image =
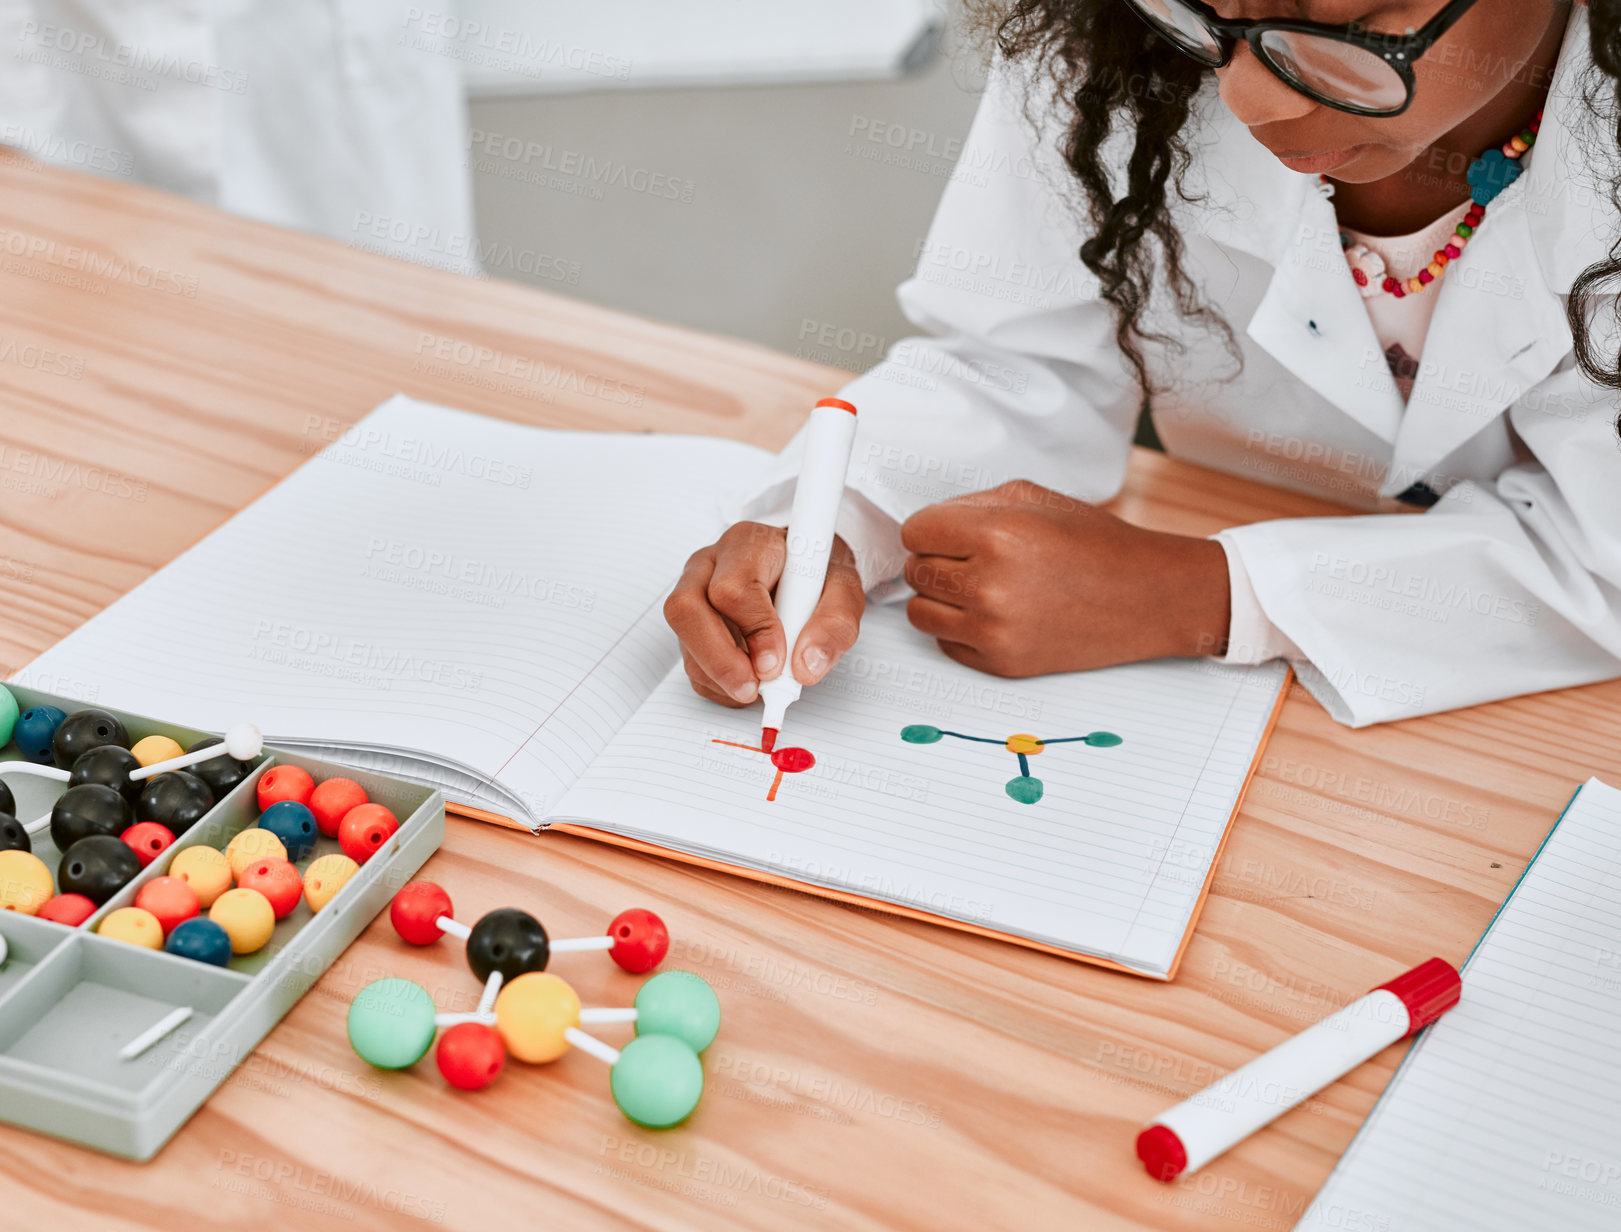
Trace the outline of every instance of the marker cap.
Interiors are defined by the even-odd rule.
[[[857,409],[853,404],[843,400],[829,397],[818,400],[813,407],[827,406],[845,410],[854,416],[858,414]]]
[[[1163,1124],[1151,1124],[1139,1133],[1136,1143],[1136,1152],[1151,1177],[1162,1182],[1169,1182],[1182,1173],[1187,1166],[1187,1154],[1183,1144],[1175,1132]]]
[[[1456,969],[1440,958],[1432,958],[1374,990],[1390,991],[1403,1002],[1409,1014],[1409,1036],[1433,1022],[1443,1013],[1457,1004],[1461,997],[1461,978]]]

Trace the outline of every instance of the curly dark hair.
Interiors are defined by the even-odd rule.
[[[1142,316],[1161,265],[1182,316],[1218,328],[1237,359],[1231,326],[1201,298],[1182,268],[1183,243],[1168,207],[1168,189],[1193,202],[1181,183],[1191,161],[1184,133],[1209,69],[1167,45],[1123,0],[969,0],[970,27],[1011,62],[1031,62],[1043,74],[1068,125],[1060,152],[1084,194],[1092,230],[1079,249],[1080,260],[1099,281],[1103,298],[1115,308],[1117,342],[1145,392],[1153,392],[1140,346],[1148,342],[1176,345],[1173,339],[1146,328]],[[1594,118],[1621,143],[1621,0],[1588,0],[1594,76],[1585,84],[1586,103]],[[1585,269],[1573,283],[1566,309],[1577,363],[1585,377],[1602,387],[1621,390],[1621,355],[1600,355],[1587,320],[1594,296],[1621,278],[1620,237],[1607,258]],[[1118,186],[1102,150],[1119,125],[1134,139]],[[1621,180],[1610,182],[1610,197],[1621,212]]]

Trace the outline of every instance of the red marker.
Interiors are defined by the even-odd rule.
[[[1138,1136],[1135,1150],[1151,1176],[1166,1182],[1199,1168],[1389,1045],[1433,1022],[1460,1000],[1461,982],[1457,971],[1442,959],[1432,958],[1281,1044],[1153,1120]]]
[[[802,685],[792,672],[793,654],[799,637],[820,599],[823,590],[856,427],[856,406],[839,399],[825,398],[815,404],[805,428],[801,465],[786,535],[787,554],[773,603],[784,630],[787,657],[778,676],[761,684],[758,691],[764,705],[761,748],[769,754],[774,748],[788,705],[799,697]]]

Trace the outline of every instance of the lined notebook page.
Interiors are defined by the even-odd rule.
[[[1367,1122],[1299,1225],[1300,1229],[1368,1229],[1372,1232],[1432,1232],[1453,1228],[1479,1232],[1612,1232],[1621,1226],[1621,979],[1621,793],[1594,779],[1584,785],[1463,968],[1463,999],[1414,1045]]]
[[[19,673],[22,684],[69,678],[96,683],[100,703],[216,729],[254,721],[273,742],[362,749],[378,764],[404,770],[413,755],[444,764],[462,793],[497,774],[508,790],[497,797],[540,817],[679,657],[659,614],[660,600],[688,554],[719,533],[724,495],[748,481],[771,455],[752,447],[712,438],[551,431],[513,424],[395,397],[268,493]]]
[[[679,667],[666,678],[560,802],[553,819],[570,819],[723,861],[905,904],[1119,962],[1143,973],[1164,976],[1172,963],[1287,674],[1281,665],[1239,669],[1201,661],[1165,661],[1028,680],[1002,680],[956,665],[909,625],[899,604],[869,607],[858,643],[827,678],[791,706],[779,746],[807,748],[817,760],[812,768],[778,777],[766,754],[733,745],[758,745],[760,710],[731,711],[696,697]],[[1009,796],[1014,779],[1040,779],[1041,797],[1029,804]],[[1050,741],[1020,761],[1004,742],[1019,734]],[[902,739],[902,729],[919,726],[957,733],[924,743]],[[1075,741],[1094,733],[1112,733],[1118,744]]]

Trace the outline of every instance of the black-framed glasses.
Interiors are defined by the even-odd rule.
[[[1231,61],[1240,37],[1271,72],[1300,93],[1324,105],[1355,114],[1373,116],[1396,116],[1409,107],[1416,86],[1412,66],[1476,1],[1451,0],[1419,30],[1398,35],[1371,31],[1355,23],[1339,25],[1295,20],[1227,21],[1200,0],[1127,0],[1131,7],[1158,33],[1178,49],[1208,67],[1223,67]]]

